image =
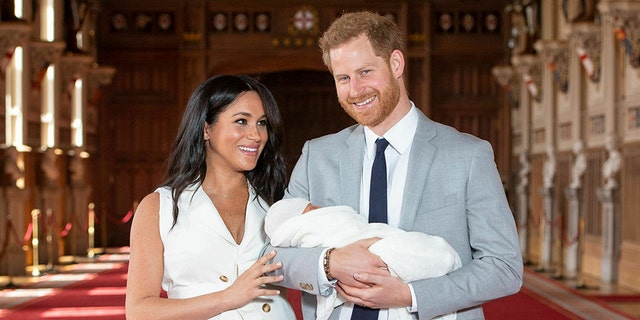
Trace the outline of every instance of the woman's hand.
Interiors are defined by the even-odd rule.
[[[263,285],[276,282],[283,280],[283,276],[266,276],[265,274],[272,272],[283,267],[281,262],[270,264],[266,264],[275,257],[277,252],[273,251],[260,258],[248,269],[238,277],[238,278],[229,288],[225,289],[225,296],[231,297],[238,300],[234,300],[231,309],[240,308],[259,296],[272,296],[281,294],[279,290],[267,289]]]

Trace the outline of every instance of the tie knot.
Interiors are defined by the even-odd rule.
[[[376,140],[376,154],[383,153],[388,145],[389,145],[389,143],[386,139],[382,138],[380,138]]]

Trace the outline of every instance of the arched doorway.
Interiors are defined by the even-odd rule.
[[[356,122],[343,111],[337,100],[333,77],[326,71],[295,70],[293,71],[285,71],[263,74],[258,77],[272,92],[280,108],[284,122],[285,136],[282,150],[287,164],[288,174],[292,170],[299,156],[305,140],[336,132]]]

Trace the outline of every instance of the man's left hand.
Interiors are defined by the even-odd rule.
[[[396,277],[365,273],[358,273],[354,275],[354,279],[368,286],[362,288],[352,287],[340,282],[337,283],[336,290],[347,300],[359,305],[377,309],[384,308],[407,307],[411,306],[412,299],[410,290],[408,285]]]

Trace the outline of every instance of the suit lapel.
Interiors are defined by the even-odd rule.
[[[436,152],[436,147],[429,141],[436,136],[435,127],[430,119],[420,112],[417,128],[411,148],[406,181],[404,191],[402,213],[399,227],[405,230],[412,230],[420,200],[425,191],[427,178]]]
[[[340,163],[339,168],[341,193],[343,196],[343,202],[342,204],[350,206],[359,211],[360,197],[361,178],[363,167],[364,141],[364,131],[362,126],[357,126],[355,130],[346,138],[346,151],[340,157]]]

